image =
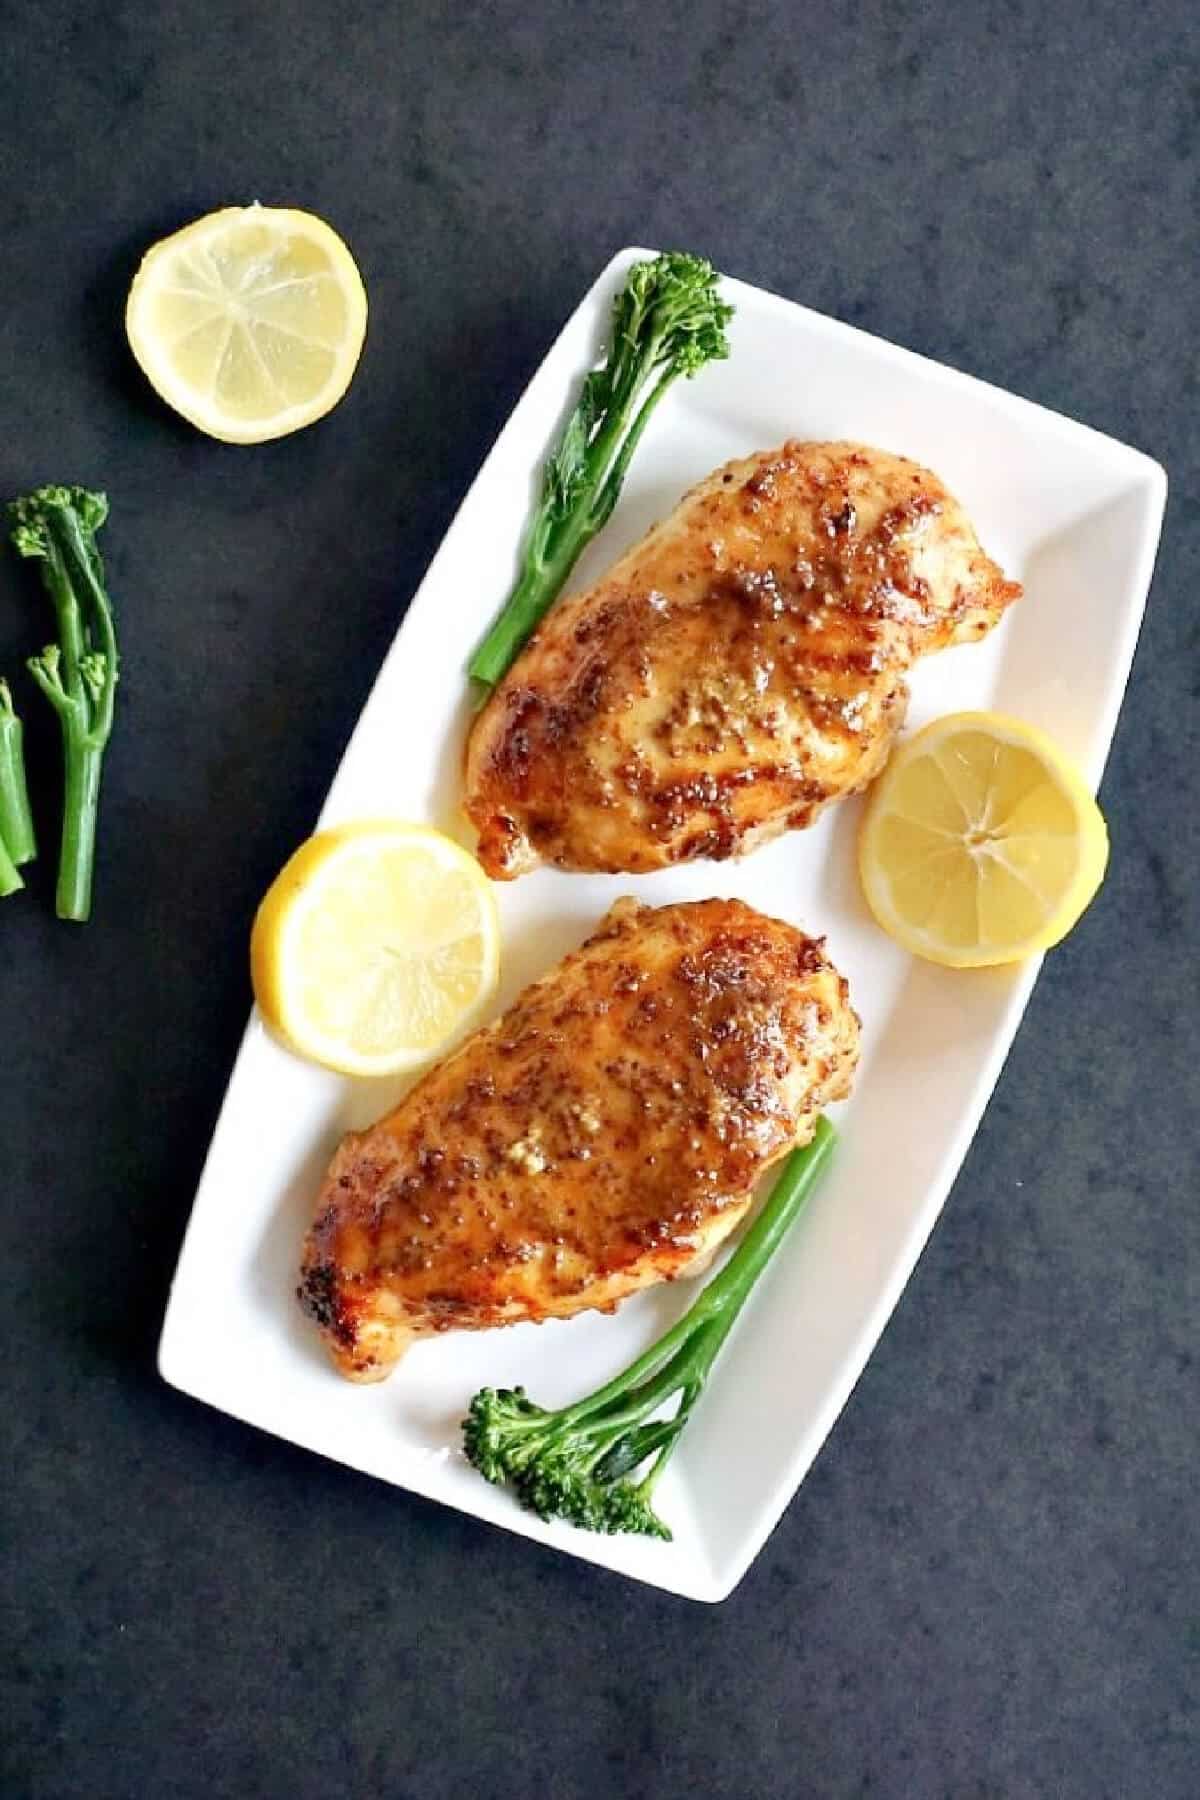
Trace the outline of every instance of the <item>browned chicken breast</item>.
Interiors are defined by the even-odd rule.
[[[479,1031],[374,1128],[343,1140],[325,1180],[304,1252],[299,1297],[320,1328],[338,1370],[353,1380],[386,1377],[412,1338],[452,1329],[477,1329],[612,1307],[635,1289],[676,1276],[710,1253],[742,1218],[762,1172],[811,1137],[820,1110],[847,1093],[857,1056],[858,1026],[844,982],[816,940],[737,901],[712,900],[653,909],[625,899],[614,906],[592,938],[526,991],[498,1021]]]
[[[906,709],[905,671],[924,654],[984,636],[1021,591],[982,551],[966,515],[935,475],[906,459],[854,443],[792,443],[718,469],[588,591],[564,600],[549,614],[474,723],[467,750],[465,808],[480,835],[478,854],[490,876],[509,879],[544,863],[572,869],[641,872],[687,860],[740,854],[790,828],[808,826],[828,803],[867,784],[881,769]]]

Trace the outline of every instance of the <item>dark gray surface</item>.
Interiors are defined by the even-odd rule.
[[[1192,0],[1088,4],[670,5],[450,7],[215,0],[206,6],[0,6],[0,244],[3,254],[0,492],[63,477],[104,483],[115,500],[108,547],[128,658],[104,807],[97,920],[81,935],[53,922],[49,862],[0,916],[5,1424],[4,1794],[21,1797],[408,1796],[1076,1796],[1190,1800],[1198,1788],[1197,1321],[1197,811],[1200,513],[1196,498],[1200,59]],[[1007,1070],[939,1229],[864,1379],[805,1486],[741,1589],[717,1610],[655,1595],[283,1447],[169,1392],[152,1357],[170,1272],[248,998],[244,946],[256,896],[307,828],[403,607],[481,456],[562,319],[613,249],[629,240],[702,248],[726,268],[1077,416],[1160,457],[1174,486],[1150,608],[1103,795],[1114,837],[1113,873],[1087,920],[1047,966]],[[206,442],[152,401],[123,350],[120,307],[137,254],[152,238],[212,205],[258,197],[325,213],[355,247],[372,294],[372,333],[353,392],[334,418],[286,443],[236,451]],[[23,572],[0,564],[0,668],[37,646],[43,629]],[[39,768],[55,761],[43,720],[32,733]]]

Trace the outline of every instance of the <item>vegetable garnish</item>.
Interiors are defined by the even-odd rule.
[[[0,898],[7,897],[19,891],[25,886],[18,869],[7,851],[3,838],[0,838]]]
[[[26,784],[22,724],[15,712],[8,683],[0,677],[0,893],[11,893],[23,885],[15,870],[36,856],[36,844]]]
[[[735,309],[717,296],[719,276],[708,261],[685,253],[669,253],[634,265],[614,303],[610,343],[604,364],[587,375],[578,404],[544,470],[541,492],[523,545],[520,575],[507,601],[468,663],[469,676],[490,688],[502,678],[565,583],[581,552],[607,521],[616,505],[631,458],[656,406],[678,376],[693,376],[708,362],[729,356],[725,328]]]
[[[56,905],[58,917],[82,923],[89,918],[102,758],[112,727],[118,656],[112,608],[105,588],[103,567],[95,539],[109,512],[106,496],[77,487],[47,486],[10,503],[8,513],[12,542],[20,555],[39,560],[43,582],[56,610],[58,640],[28,662],[34,679],[60,718],[64,751],[65,787]]]
[[[634,1533],[670,1540],[672,1532],[652,1507],[653,1490],[692,1412],[739,1311],[824,1170],[836,1141],[832,1127],[822,1117],[809,1144],[791,1153],[774,1188],[734,1254],[680,1320],[645,1353],[594,1394],[560,1411],[550,1412],[528,1399],[523,1389],[484,1389],[475,1395],[462,1427],[466,1459],[491,1483],[511,1485],[521,1505],[546,1520],[558,1519],[598,1533]],[[676,1396],[679,1404],[670,1417],[655,1416]]]

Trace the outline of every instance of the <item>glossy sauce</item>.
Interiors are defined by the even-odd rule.
[[[677,1273],[736,1225],[763,1170],[809,1136],[819,1110],[846,1092],[856,1057],[858,1025],[843,981],[817,941],[736,901],[715,900],[654,909],[620,901],[597,934],[423,1081],[399,1107],[370,1131],[345,1139],[327,1176],[305,1252],[300,1294],[343,1372],[362,1379],[384,1374],[413,1334],[605,1308],[635,1288]]]
[[[594,588],[555,607],[474,724],[467,752],[465,807],[480,833],[479,857],[492,876],[508,878],[543,861],[567,868],[639,872],[699,857],[726,858],[814,819],[827,803],[869,782],[885,759],[908,702],[904,674],[917,658],[952,642],[982,636],[1020,592],[982,552],[961,509],[933,474],[911,462],[854,444],[792,443],[717,471]]]

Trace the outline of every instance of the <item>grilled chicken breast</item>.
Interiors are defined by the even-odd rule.
[[[922,655],[984,636],[1021,591],[982,551],[967,517],[936,476],[911,461],[854,443],[791,443],[718,469],[588,591],[566,599],[549,614],[474,722],[466,753],[465,809],[479,832],[479,860],[494,879],[512,878],[544,863],[571,869],[642,872],[687,860],[738,855],[790,828],[805,827],[832,801],[867,784],[883,766],[908,704],[904,673]]]
[[[299,1295],[342,1374],[359,1381],[385,1377],[413,1337],[607,1309],[640,1287],[673,1277],[708,1255],[742,1218],[762,1172],[811,1137],[820,1110],[846,1094],[857,1057],[858,1025],[844,982],[816,940],[737,901],[713,900],[654,908],[619,900],[590,940],[522,994],[507,1012],[429,1073],[395,1110],[370,1130],[344,1139],[327,1174],[304,1251]]]

